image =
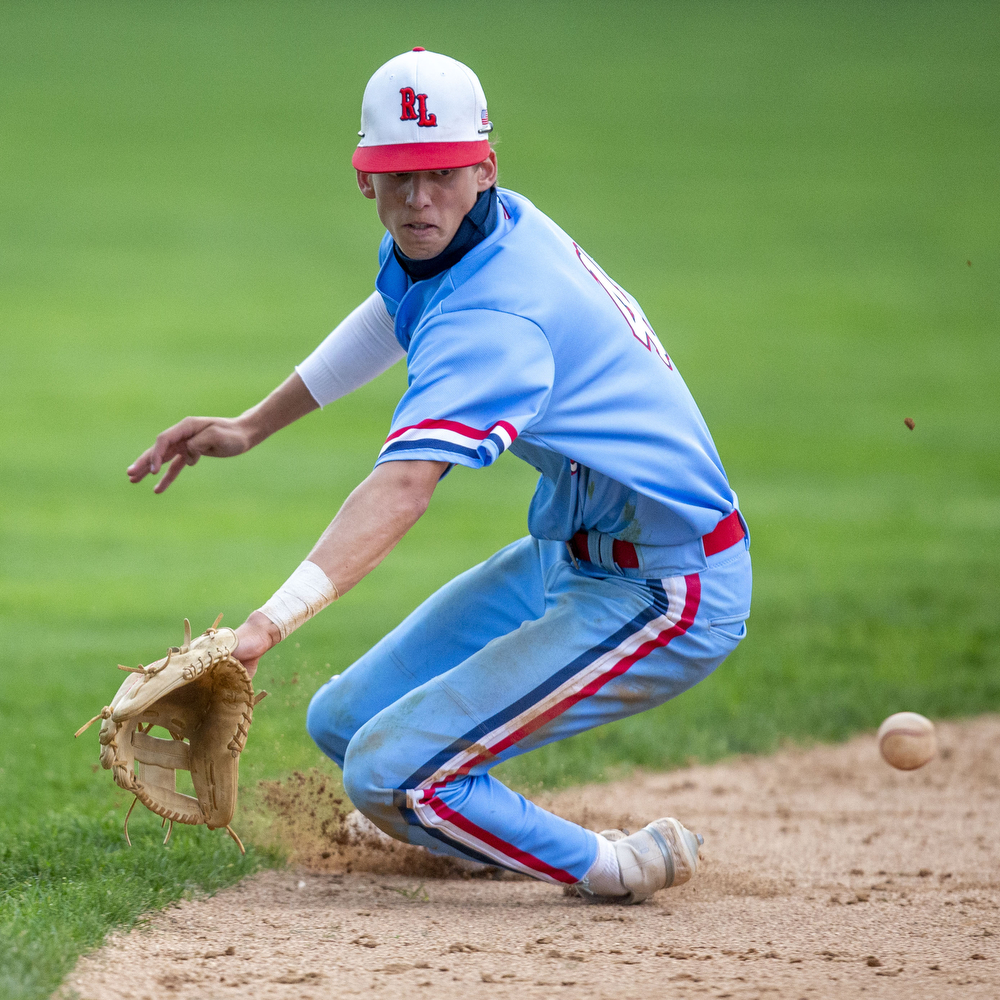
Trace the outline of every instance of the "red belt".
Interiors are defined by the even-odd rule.
[[[734,511],[729,515],[722,519],[712,531],[702,537],[702,541],[706,557],[725,550],[744,538],[745,534],[738,511]],[[612,545],[612,556],[615,564],[624,569],[639,569],[639,562],[635,547],[632,543],[615,539]],[[575,534],[569,543],[570,549],[578,559],[590,562],[590,558],[587,531],[582,531]]]

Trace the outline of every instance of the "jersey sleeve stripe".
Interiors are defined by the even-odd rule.
[[[483,461],[488,465],[495,459],[488,453],[485,457],[482,452],[489,452],[486,448],[474,449],[441,439],[424,438],[417,440],[408,440],[392,442],[384,446],[379,453],[380,459],[389,454],[411,451],[444,451],[452,454],[464,456],[475,461]]]
[[[451,420],[427,420],[412,426],[401,428],[389,435],[379,454],[379,460],[386,455],[402,451],[423,450],[441,451],[463,456],[475,462],[489,465],[512,444],[517,437],[517,430],[506,421],[499,421],[486,430],[480,430]]]
[[[415,432],[434,430],[441,431],[449,431],[460,436],[480,441],[485,439],[494,433],[505,434],[508,439],[507,448],[517,437],[517,430],[509,423],[502,420],[498,421],[488,429],[482,430],[451,420],[438,420],[426,419],[414,425],[401,428],[389,434],[385,441],[389,442],[405,435],[408,436]]]

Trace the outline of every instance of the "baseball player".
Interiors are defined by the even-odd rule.
[[[354,390],[405,356],[409,380],[372,473],[353,491],[313,549],[280,589],[238,629],[240,658],[251,673],[264,653],[356,584],[382,560],[424,512],[437,485],[455,464],[482,469],[509,450],[541,474],[527,514],[529,534],[444,586],[349,668],[319,689],[308,708],[307,729],[320,748],[342,768],[346,791],[357,808],[391,837],[459,858],[494,865],[573,888],[586,899],[637,902],[696,873],[700,838],[673,818],[656,819],[637,833],[592,832],[536,806],[489,774],[495,763],[661,704],[709,675],[741,641],[751,606],[749,536],[710,434],[678,370],[637,303],[573,240],[523,196],[499,187],[486,100],[476,74],[450,57],[416,48],[382,65],[366,86],[354,165],[361,193],[374,201],[384,227],[375,289],[268,398],[235,419],[189,417],[162,433],[127,471],[135,483],[169,463],[157,493],[202,456],[238,455],[303,415]]]

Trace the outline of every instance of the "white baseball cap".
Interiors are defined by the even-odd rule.
[[[486,159],[490,152],[488,136],[493,127],[488,118],[485,94],[475,73],[465,65],[447,56],[417,47],[390,60],[377,70],[366,86],[362,106],[360,142],[352,157],[353,167],[369,173],[405,172],[454,168],[474,165]]]

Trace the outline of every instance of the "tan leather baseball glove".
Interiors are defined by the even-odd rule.
[[[267,693],[255,694],[247,671],[233,655],[239,642],[233,629],[218,628],[221,614],[212,627],[192,641],[189,621],[184,619],[184,645],[170,648],[165,657],[148,666],[118,668],[131,671],[108,706],[76,732],[76,737],[100,718],[100,762],[105,769],[111,769],[116,784],[136,795],[125,819],[125,837],[129,845],[128,821],[137,800],[170,823],[164,843],[168,840],[174,823],[205,824],[211,829],[224,827],[245,854],[242,843],[231,827],[237,798],[239,756],[245,745],[255,706]],[[176,770],[189,770],[197,798],[176,791]],[[166,730],[170,738],[152,736],[153,726]]]

